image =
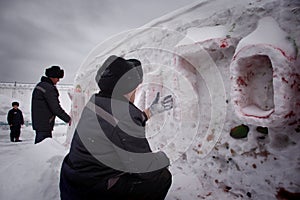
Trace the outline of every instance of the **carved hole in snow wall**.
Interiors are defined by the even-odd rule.
[[[236,83],[239,87],[238,91],[240,92],[241,98],[244,98],[240,105],[242,113],[247,116],[252,116],[260,118],[266,118],[274,112],[274,101],[273,78],[272,65],[270,60],[268,56],[264,55],[254,55],[254,56],[243,58],[238,61],[238,69],[239,75],[237,79],[236,78]]]

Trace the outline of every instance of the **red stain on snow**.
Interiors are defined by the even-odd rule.
[[[228,43],[226,39],[222,39],[221,41],[220,48],[224,48],[228,47]]]
[[[296,73],[292,73],[290,76],[290,77],[294,77],[298,79],[300,79],[300,74]]]
[[[283,77],[282,76],[282,81],[288,84],[288,81]]]
[[[238,86],[246,86],[247,88],[247,84],[248,85],[242,77],[238,77],[237,82]]]
[[[288,124],[290,126],[297,124],[297,123],[296,119],[295,121]]]
[[[245,116],[258,118],[261,119],[265,119],[270,117],[270,115],[274,113],[274,109],[272,112],[265,116],[258,116],[245,113],[243,113]]]
[[[251,71],[247,73],[246,78],[249,82],[250,81],[254,75],[254,73],[255,72]]]
[[[275,47],[272,45],[270,45],[274,47],[272,48],[274,48],[280,51],[284,57],[285,57],[290,61],[295,60],[295,57],[289,56],[287,55],[285,51],[280,48],[276,47]]]
[[[284,116],[284,118],[290,118],[296,115],[293,111],[290,111],[289,113]]]
[[[295,79],[294,81],[291,85],[292,90],[294,87],[295,85],[296,87],[297,83]]]

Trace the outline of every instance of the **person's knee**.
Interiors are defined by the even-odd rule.
[[[168,169],[167,168],[163,170],[160,176],[160,182],[166,186],[166,187],[170,187],[172,183],[172,175]]]

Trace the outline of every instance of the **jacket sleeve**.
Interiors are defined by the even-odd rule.
[[[7,121],[10,126],[12,123],[12,119],[13,121],[12,116],[13,118],[12,114],[11,109],[8,113],[7,117]]]
[[[58,93],[55,87],[50,87],[46,90],[45,94],[45,98],[49,107],[51,111],[54,115],[59,117],[59,118],[65,122],[69,122],[71,118],[70,117],[62,108],[60,105],[60,103],[58,97]]]
[[[23,111],[20,111],[21,125],[24,125],[24,118],[22,112]]]
[[[140,178],[146,179],[158,172],[165,167],[169,166],[170,162],[168,158],[165,153],[161,151],[157,152],[152,152],[149,144],[145,135],[145,127],[142,126],[145,120],[137,120],[135,118],[132,124],[128,121],[123,121],[116,126],[114,131],[112,135],[112,140],[115,144],[115,149],[118,154],[121,161],[124,165],[127,172],[131,173],[138,174]]]

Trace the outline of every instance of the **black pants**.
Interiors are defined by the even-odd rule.
[[[21,133],[20,128],[19,126],[12,126],[10,127],[11,131],[10,134],[10,138],[11,142],[14,142],[19,141],[20,133]]]
[[[148,179],[141,179],[134,176],[130,174],[126,174],[122,175],[116,183],[109,189],[107,189],[108,183],[107,179],[97,181],[96,185],[87,183],[94,177],[82,177],[67,164],[64,161],[61,169],[60,186],[61,200],[161,200],[165,199],[172,182],[172,178],[171,174],[168,169],[163,169],[160,174],[158,174]]]
[[[35,144],[36,144],[42,141],[47,138],[52,138],[52,132],[50,131],[48,132],[36,131]]]
[[[113,194],[116,194],[116,197],[113,199],[139,200],[164,200],[167,194],[172,182],[172,178],[171,174],[168,169],[164,169],[161,173],[160,175],[156,176],[151,179],[143,180],[137,179],[133,177],[129,174],[127,175],[121,176],[117,183],[110,189]],[[126,198],[123,197],[125,196]]]

